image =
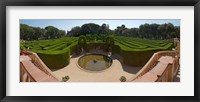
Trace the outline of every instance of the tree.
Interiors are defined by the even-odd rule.
[[[180,38],[180,26],[175,26],[174,31],[175,29],[174,33],[175,31],[175,36],[173,37]]]
[[[132,29],[127,29],[122,32],[123,37],[124,36],[133,37],[139,37],[139,29],[137,28],[130,28]]]
[[[170,23],[169,22],[166,26],[167,34],[167,38],[173,38],[174,34],[172,33],[175,32],[174,25]]]
[[[32,27],[25,24],[20,24],[20,39],[31,41],[32,40],[45,39],[54,38],[58,38],[62,37],[66,35],[66,32],[63,30],[59,30],[58,28],[51,26],[49,26],[45,27],[45,29],[38,27]]]
[[[82,35],[91,34],[99,34],[100,26],[96,24],[92,23],[87,23],[89,24],[85,24],[81,26],[81,33]]]
[[[147,38],[147,39],[151,37],[150,31],[151,31],[150,25],[146,23],[144,25],[140,25],[139,28],[140,36],[141,34],[142,38]]]
[[[33,37],[35,32],[33,28],[25,24],[20,24],[20,39],[25,40],[32,40]]]
[[[57,38],[60,38],[65,36],[66,34],[67,33],[63,30],[59,30],[57,34]]]
[[[74,26],[71,30],[70,32],[69,30],[69,34],[68,32],[69,36],[75,36],[76,37],[81,35],[81,27],[77,26],[75,28]]]
[[[140,31],[139,33],[142,38],[153,39],[168,39],[172,38],[176,35],[175,32],[175,28],[173,24],[169,23],[164,23],[166,24],[159,24],[161,25],[157,24],[148,24],[140,25],[139,29]]]
[[[120,26],[119,26],[114,30],[109,29],[109,25],[104,23],[100,27],[98,24],[90,23],[86,23],[88,24],[83,24],[81,27],[77,26],[72,28],[70,32],[69,30],[67,33],[68,36],[74,36],[76,37],[82,35],[91,34],[91,35],[86,37],[90,40],[95,38],[98,40],[104,40],[106,39],[102,37],[108,36],[106,34],[113,34],[122,36],[135,37],[143,38],[148,39],[163,39],[180,38],[180,26],[175,26],[171,23],[159,24],[148,24],[146,23],[139,26],[139,28],[125,28],[127,27],[123,24]],[[25,24],[20,24],[20,39],[27,40],[31,41],[29,40],[47,39],[51,39],[58,38],[62,37],[66,35],[66,33],[64,30],[60,30],[57,28],[53,26],[48,26],[44,29],[37,27],[32,27]],[[98,35],[100,34],[104,34],[104,35]]]
[[[120,35],[122,35],[122,32],[127,29],[125,26],[126,25],[120,25],[122,26],[118,26],[116,30],[115,28],[115,34]]]
[[[48,39],[49,37],[51,39],[59,37],[57,35],[59,30],[55,27],[53,26],[48,26],[44,28],[46,29],[45,37]]]
[[[44,34],[43,30],[41,28],[37,27],[33,27],[34,33],[33,37],[32,35],[32,40],[38,40],[38,38],[41,38]]]
[[[155,24],[150,24],[150,30],[151,28],[150,33],[152,35],[152,39],[158,39],[159,37],[157,29],[159,25],[154,23]]]
[[[110,32],[109,25],[103,24],[100,26],[99,34],[109,34]]]

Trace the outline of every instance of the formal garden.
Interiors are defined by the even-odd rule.
[[[106,81],[111,82],[121,81],[122,82],[135,76],[144,66],[156,52],[163,51],[170,51],[173,49],[177,50],[177,44],[174,38],[176,39],[180,37],[180,27],[174,25],[170,23],[166,24],[143,24],[138,27],[140,28],[126,28],[125,25],[119,26],[113,30],[109,29],[109,25],[104,24],[100,25],[92,23],[84,24],[81,27],[77,26],[70,29],[72,30],[66,32],[57,28],[53,26],[48,26],[44,28],[36,27],[32,27],[28,25],[24,24],[20,24],[20,52],[22,56],[24,52],[29,51],[35,53],[44,64],[46,65],[47,69],[51,69],[50,73],[58,77],[57,79],[64,81],[81,82],[81,81],[85,82],[92,81],[102,82]]]
[[[62,68],[66,66],[70,63],[70,55],[75,54],[80,54],[84,52],[86,53],[90,51],[90,50],[98,47],[105,52],[109,53],[110,51],[112,54],[116,53],[123,57],[123,62],[128,65],[135,66],[143,66],[150,58],[155,52],[165,50],[170,50],[174,47],[174,43],[173,41],[165,40],[151,40],[136,38],[132,38],[120,36],[108,35],[97,35],[87,34],[86,36],[74,37],[66,37],[57,39],[45,40],[32,41],[22,42],[20,44],[20,48],[21,50],[27,48],[36,53],[37,53],[44,63],[50,68],[56,69],[57,68]]]

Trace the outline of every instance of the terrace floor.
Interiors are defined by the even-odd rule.
[[[115,54],[110,57],[114,60],[113,61],[112,65],[108,69],[101,71],[95,72],[87,71],[82,69],[78,66],[77,62],[81,55],[77,56],[78,55],[73,55],[70,60],[70,64],[67,66],[58,70],[52,70],[53,74],[57,76],[58,78],[62,79],[62,77],[67,76],[68,76],[71,78],[67,81],[70,82],[120,82],[120,80],[119,80],[121,76],[125,76],[127,80],[128,79],[134,76],[142,67],[133,67],[125,65],[120,62],[121,61],[121,57],[119,55]]]

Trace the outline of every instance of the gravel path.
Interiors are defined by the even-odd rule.
[[[62,79],[62,77],[67,76],[68,76],[71,78],[67,81],[70,82],[120,82],[119,78],[122,76],[124,76],[128,79],[134,76],[142,67],[133,67],[122,64],[119,60],[121,60],[120,56],[115,54],[110,57],[114,60],[113,61],[112,65],[108,69],[101,71],[95,72],[87,71],[82,69],[78,66],[77,62],[80,57],[81,56],[72,56],[70,60],[70,64],[67,66],[61,69],[57,70],[52,70],[53,72],[57,77]]]

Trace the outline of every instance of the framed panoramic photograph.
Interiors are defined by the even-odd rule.
[[[112,101],[116,100],[132,102],[133,101],[139,101],[143,102],[150,101],[168,101],[172,102],[181,101],[187,101],[198,102],[199,100],[199,51],[199,21],[200,4],[199,0],[139,0],[118,0],[112,1],[98,0],[96,1],[88,0],[5,0],[0,2],[1,14],[1,32],[0,36],[1,44],[0,49],[1,54],[0,87],[0,97],[2,102],[41,101],[99,101]]]

